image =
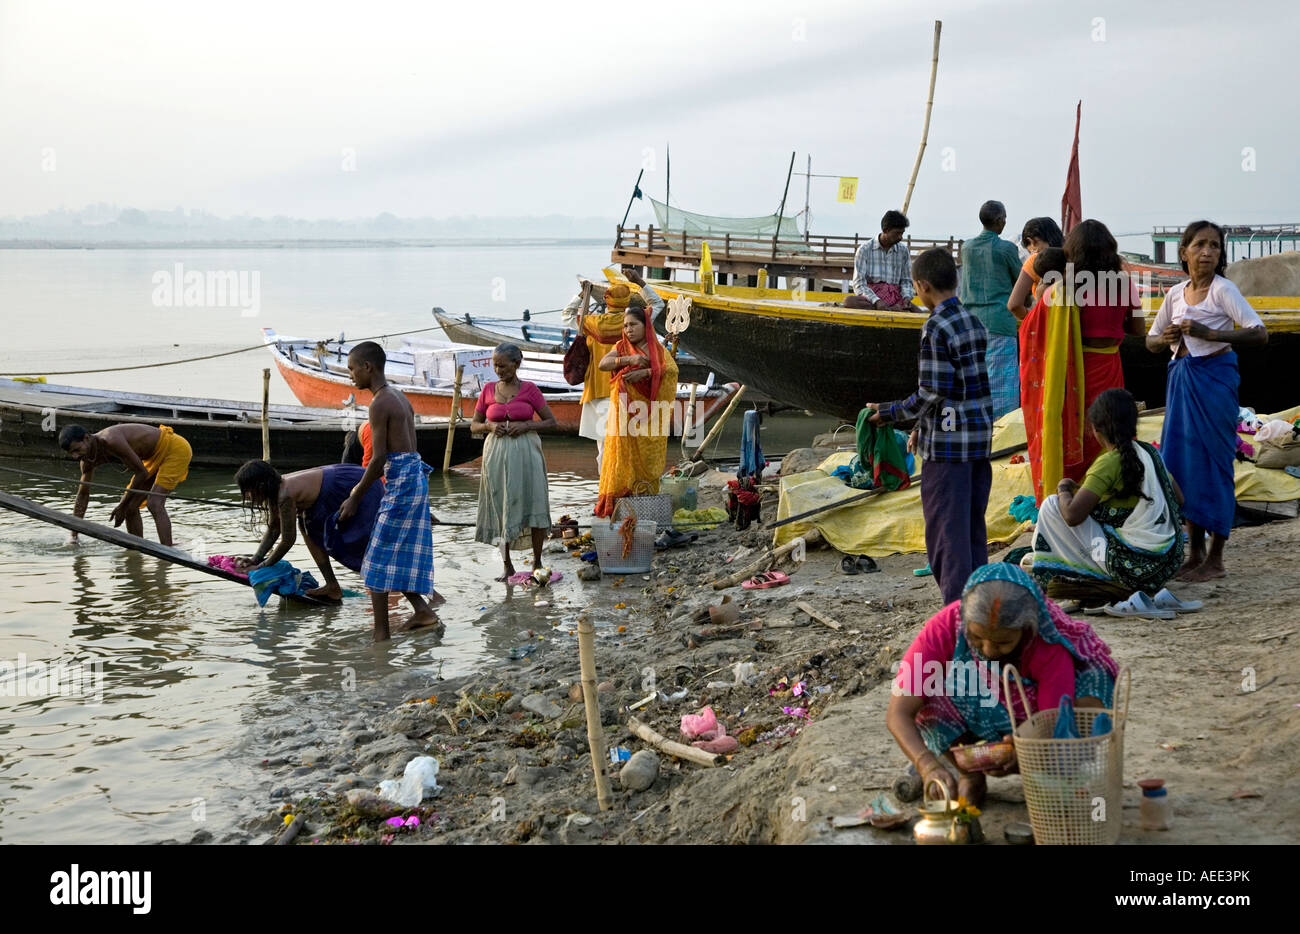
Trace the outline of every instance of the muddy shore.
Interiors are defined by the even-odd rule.
[[[598,810],[578,683],[577,615],[547,632],[520,632],[520,648],[494,670],[456,681],[410,672],[357,700],[357,713],[344,723],[321,722],[286,735],[262,734],[257,744],[268,795],[266,816],[232,839],[269,843],[281,832],[288,814],[304,818],[294,844],[527,843],[808,843],[911,844],[910,830],[832,829],[831,818],[853,816],[891,786],[907,764],[883,723],[894,665],[940,600],[932,577],[915,577],[924,554],[881,558],[880,572],[846,576],[833,549],[810,549],[802,564],[782,563],[791,584],[767,590],[712,589],[712,582],[758,557],[771,540],[756,524],[741,533],[726,524],[687,546],[656,554],[653,572],[581,584],[584,609],[596,625],[596,663],[606,744],[633,752],[650,747],[626,728],[630,714],[680,742],[680,718],[709,704],[741,747],[721,767],[704,767],[658,754],[658,775],[644,791],[625,790],[607,761],[614,799],[610,811]],[[1289,563],[1300,547],[1300,521],[1282,521],[1235,531],[1229,546],[1227,580],[1176,587],[1180,597],[1206,601],[1204,610],[1167,622],[1088,617],[1133,676],[1132,704],[1125,743],[1123,843],[1296,843],[1300,836],[1300,801],[1288,787],[1300,766],[1300,631],[1286,608],[1300,602],[1300,574]],[[417,754],[438,759],[440,792],[415,808],[383,813],[350,803],[347,794],[399,776]],[[991,778],[982,821],[988,842],[1002,845],[1004,824],[1028,819],[1019,777]],[[1174,809],[1173,827],[1164,833],[1139,829],[1137,779],[1164,777]],[[719,633],[695,622],[696,612],[729,594],[741,607],[741,630]],[[701,506],[721,505],[720,474],[701,488]],[[581,565],[577,557],[551,553],[546,560],[569,575]],[[419,816],[419,826],[394,830],[383,823],[387,815]],[[802,600],[842,628],[832,628],[795,607]],[[764,496],[764,522],[776,514],[775,486]],[[753,663],[755,676],[737,678],[739,663]],[[655,699],[633,713],[627,709],[652,693]],[[782,685],[805,685],[798,698]]]

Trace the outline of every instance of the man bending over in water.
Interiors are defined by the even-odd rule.
[[[372,597],[375,642],[389,639],[388,593],[401,590],[416,612],[401,628],[407,630],[440,624],[438,618],[422,595],[434,593],[433,548],[427,477],[430,470],[417,451],[414,413],[409,401],[385,380],[386,356],[381,346],[371,340],[356,345],[349,354],[348,367],[356,388],[372,392],[368,412],[373,452],[372,460],[338,512],[338,522],[342,526],[358,513],[368,489],[383,475],[384,495],[362,566],[362,578]]]
[[[111,426],[93,434],[80,425],[68,425],[59,434],[59,447],[81,460],[81,481],[74,504],[74,516],[84,517],[89,502],[90,486],[96,467],[113,462],[121,463],[134,472],[134,476],[110,517],[115,528],[125,522],[128,533],[143,538],[143,525],[140,513],[146,506],[154,519],[160,543],[170,546],[174,545],[171,524],[165,505],[166,496],[186,479],[192,455],[191,445],[168,426],[153,427],[135,422]]]

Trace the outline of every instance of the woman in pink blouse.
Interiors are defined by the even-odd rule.
[[[523,533],[530,529],[534,568],[542,567],[542,548],[550,527],[546,466],[537,431],[555,427],[556,421],[536,384],[516,378],[523,354],[516,345],[505,343],[493,349],[493,366],[499,380],[482,388],[471,425],[471,434],[487,434],[483,452],[475,541],[501,547],[505,573],[495,580],[506,581],[516,573],[508,550],[529,545]]]

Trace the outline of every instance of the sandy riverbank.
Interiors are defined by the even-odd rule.
[[[742,533],[725,525],[686,547],[658,554],[653,573],[583,584],[597,628],[596,655],[603,721],[610,746],[647,748],[627,730],[628,706],[646,696],[650,675],[663,696],[686,692],[682,700],[657,699],[634,714],[666,737],[680,739],[679,718],[708,704],[744,744],[723,767],[707,768],[659,756],[659,776],[645,792],[624,791],[610,765],[615,805],[603,813],[597,808],[581,702],[569,696],[578,675],[577,639],[565,625],[530,639],[532,654],[470,679],[443,682],[411,674],[362,706],[347,723],[319,723],[309,732],[270,738],[272,753],[262,767],[274,810],[247,830],[253,840],[270,839],[289,810],[307,819],[296,842],[445,843],[911,843],[908,830],[830,829],[830,817],[853,815],[888,788],[907,763],[883,724],[893,665],[940,601],[932,578],[913,576],[924,555],[882,558],[880,573],[844,576],[834,550],[810,550],[802,566],[783,565],[792,583],[772,590],[711,589],[712,580],[749,559],[726,560],[745,547],[753,558],[771,537],[754,526]],[[1123,843],[1293,843],[1300,839],[1300,801],[1288,787],[1300,766],[1300,627],[1285,609],[1300,601],[1300,574],[1289,563],[1300,547],[1300,522],[1284,521],[1235,531],[1228,551],[1228,580],[1175,587],[1181,597],[1206,601],[1205,609],[1167,623],[1088,617],[1134,676],[1126,750]],[[390,833],[379,816],[359,816],[343,795],[395,776],[419,753],[439,759],[441,794],[400,815],[420,814],[420,829]],[[741,604],[742,621],[758,625],[730,637],[688,646],[694,612],[728,593]],[[1001,845],[1003,824],[1027,819],[1019,777],[992,779],[983,824],[990,842]],[[1176,819],[1168,832],[1143,832],[1137,825],[1137,778],[1165,777]],[[759,674],[752,684],[725,686],[738,662],[753,662]],[[783,677],[808,685],[803,699],[769,694]],[[844,626],[838,631],[816,622],[794,606],[802,600]],[[576,558],[553,556],[555,568],[576,571]],[[782,707],[805,706],[808,718],[791,717]],[[775,512],[775,494],[765,497],[765,519]]]

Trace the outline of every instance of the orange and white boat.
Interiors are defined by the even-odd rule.
[[[460,407],[463,418],[472,419],[481,387],[496,378],[491,368],[492,348],[443,342],[407,340],[398,349],[387,349],[386,379],[408,398],[416,415],[445,418],[451,413],[457,366],[463,367]],[[340,339],[313,341],[279,335],[271,328],[262,328],[263,337],[286,384],[303,405],[339,409],[370,403],[370,392],[355,389],[345,363],[353,342]],[[570,387],[562,376],[562,355],[526,352],[518,377],[537,384],[557,421],[557,433],[578,434],[581,417],[581,387]],[[725,405],[739,384],[730,383],[718,387],[706,384],[697,388],[694,426],[701,426]],[[678,384],[678,402],[672,421],[673,434],[681,434],[691,390],[689,384]]]

